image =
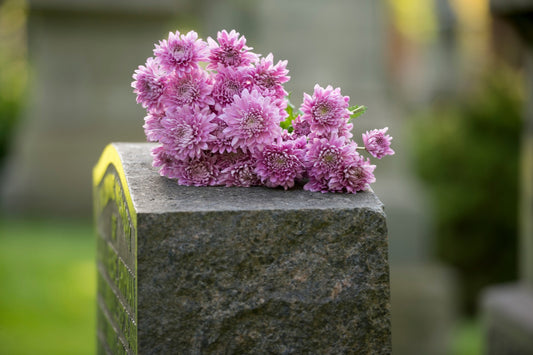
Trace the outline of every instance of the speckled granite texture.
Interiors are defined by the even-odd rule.
[[[265,188],[185,187],[161,176],[151,167],[150,144],[115,143],[114,147],[120,159],[136,215],[136,225],[131,228],[136,231],[137,329],[136,348],[140,354],[338,354],[345,353],[368,354],[387,354],[391,352],[389,275],[386,221],[382,204],[371,191],[354,195],[313,193],[300,190],[269,189]],[[96,224],[105,224],[106,214],[102,212]]]

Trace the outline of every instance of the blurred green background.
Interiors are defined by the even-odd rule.
[[[96,277],[94,233],[91,221],[78,220],[68,221],[33,218],[31,219],[0,219],[0,354],[94,354],[96,341],[95,319],[96,309]]]
[[[20,121],[20,113],[25,101],[24,96],[27,92],[28,71],[26,37],[27,6],[24,0],[6,0],[0,4],[0,171],[8,152],[9,147],[13,137],[13,133],[17,121]]]
[[[95,327],[96,303],[96,277],[94,232],[91,219],[68,219],[44,218],[39,216],[9,217],[0,216],[0,354],[94,354],[96,350],[96,331]],[[26,45],[27,3],[22,0],[5,0],[0,5],[0,172],[4,165],[17,126],[23,124],[21,114],[26,103],[29,68]]]
[[[479,293],[490,284],[509,282],[518,277],[517,253],[518,243],[519,168],[524,98],[522,79],[516,71],[501,65],[485,69],[477,86],[457,98],[436,102],[425,111],[418,113],[413,123],[413,144],[417,171],[428,186],[434,208],[436,238],[435,249],[436,256],[458,270],[461,284],[460,301],[461,309],[468,314],[476,314]]]

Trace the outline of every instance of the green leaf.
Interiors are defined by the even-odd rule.
[[[365,113],[367,109],[367,107],[363,105],[357,105],[349,107],[350,115],[350,119],[354,119]]]
[[[288,116],[284,121],[280,122],[280,126],[284,129],[286,129],[290,132],[292,132],[293,131],[292,122],[297,116],[301,114],[302,113],[298,110],[296,108],[290,101],[290,93],[286,98],[287,105],[286,109],[285,109],[288,115]]]

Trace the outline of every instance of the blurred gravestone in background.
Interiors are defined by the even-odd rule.
[[[487,353],[492,355],[523,354],[533,354],[533,78],[533,0],[504,1],[500,0],[491,0],[491,9],[494,14],[512,25],[525,44],[524,60],[526,85],[528,91],[526,103],[523,111],[524,121],[521,146],[520,177],[521,186],[519,211],[520,230],[519,251],[520,281],[513,283],[493,286],[484,291],[481,300],[485,324],[485,341],[487,348]]]
[[[77,215],[88,216],[91,210],[91,191],[90,172],[103,146],[114,140],[141,141],[145,139],[142,128],[144,113],[136,103],[130,87],[133,71],[150,55],[154,42],[168,32],[177,11],[181,9],[180,3],[171,0],[97,1],[35,0],[29,2],[28,35],[28,46],[31,74],[27,107],[18,131],[2,184],[2,207],[5,212],[44,215]]]
[[[507,31],[502,31],[501,22],[489,14],[488,1],[483,0],[467,1],[451,1],[443,0],[438,3],[447,2],[455,15],[455,25],[450,26],[449,34],[444,38],[453,56],[447,55],[455,64],[455,81],[450,90],[440,83],[436,87],[440,89],[432,93],[426,103],[413,110],[414,115],[411,145],[415,148],[416,169],[426,184],[434,206],[433,210],[435,230],[435,254],[442,260],[455,268],[460,283],[459,302],[461,309],[471,317],[476,314],[480,291],[489,284],[516,279],[516,261],[517,211],[519,190],[517,177],[521,119],[521,72],[509,67],[502,57],[511,54],[514,58],[519,48]],[[435,71],[441,68],[440,64],[434,66]]]

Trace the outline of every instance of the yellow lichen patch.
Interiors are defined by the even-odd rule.
[[[114,191],[114,178],[106,176],[106,172],[109,166],[113,165],[119,177],[125,199],[132,220],[133,226],[137,223],[135,210],[133,204],[125,175],[119,154],[113,144],[109,144],[104,150],[98,162],[93,169],[93,184],[94,188],[100,185],[103,179],[105,179],[104,184],[104,188],[102,189],[106,195],[101,201],[109,202],[107,199],[112,196],[116,198],[117,195],[122,195]],[[124,211],[121,211],[122,216]]]

